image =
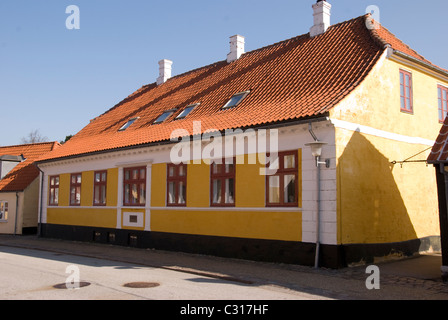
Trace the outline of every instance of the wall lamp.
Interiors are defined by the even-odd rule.
[[[316,166],[319,167],[319,165],[324,164],[325,164],[326,168],[329,168],[330,166],[330,159],[326,159],[325,161],[320,161],[320,158],[322,154],[322,147],[326,145],[327,145],[327,143],[318,141],[314,141],[314,142],[306,144],[304,145],[311,147],[311,151],[316,160]]]

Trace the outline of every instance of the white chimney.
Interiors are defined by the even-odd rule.
[[[170,78],[171,78],[172,72],[172,67],[173,61],[166,59],[162,59],[164,60],[159,61],[159,76],[157,79],[157,85],[160,85],[164,83]]]
[[[230,52],[227,56],[227,62],[229,63],[234,61],[240,58],[241,55],[245,53],[245,39],[243,36],[237,35],[233,35],[235,36],[230,37]]]
[[[324,0],[318,0],[317,3],[312,6],[314,13],[314,24],[310,30],[310,36],[313,37],[324,33],[330,26],[331,8],[331,4]]]

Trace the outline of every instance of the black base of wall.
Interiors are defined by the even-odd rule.
[[[161,250],[209,255],[223,257],[268,262],[272,262],[310,266],[314,266],[315,256],[315,244],[298,242],[208,236],[193,235],[118,229],[42,224],[41,229],[41,237],[74,241],[93,242],[141,248],[152,248]],[[393,244],[363,245],[320,245],[320,262],[318,266],[335,269],[345,267],[350,264],[362,261],[367,263],[373,262],[373,258],[401,252],[405,255],[411,255],[425,247],[437,245],[437,239],[428,239],[430,238]]]
[[[33,235],[37,234],[37,232],[38,228],[36,227],[26,227],[22,228],[22,235]]]

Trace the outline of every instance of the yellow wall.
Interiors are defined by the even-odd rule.
[[[166,202],[166,177],[167,173],[166,164],[163,163],[159,164],[153,164],[151,172],[151,207],[164,207]]]
[[[202,162],[201,164],[188,164],[187,169],[187,192],[186,190],[187,201],[186,203],[188,207],[210,207],[210,165],[206,164]]]
[[[260,170],[264,165],[258,164],[248,164],[247,155],[244,164],[236,164],[235,208],[210,208],[210,175],[210,166],[207,161],[197,164],[189,164],[187,170],[187,208],[172,208],[162,209],[166,206],[167,164],[153,164],[151,171],[151,206],[159,209],[152,209],[150,217],[151,231],[246,238],[267,239],[289,241],[301,241],[302,235],[302,214],[299,208],[290,208],[285,210],[265,209],[266,185],[266,176],[260,175]],[[111,228],[115,228],[117,223],[117,209],[118,169],[108,169],[107,188],[107,208],[93,207],[94,171],[86,171],[82,173],[81,198],[81,207],[69,207],[70,181],[70,174],[60,174],[59,207],[48,207],[47,212],[47,223],[54,224],[88,226]],[[123,212],[145,212],[145,208],[122,208],[119,220],[123,229],[144,230],[145,220],[141,227],[133,227],[123,226]],[[299,168],[299,180],[301,180],[301,150],[298,150]],[[301,206],[301,191],[299,191],[299,207]],[[263,210],[251,210],[247,208],[263,208]],[[246,208],[245,210],[238,210],[238,208]],[[146,219],[150,218],[143,215]]]
[[[235,207],[265,207],[265,199],[266,195],[265,191],[266,185],[266,176],[260,175],[260,169],[265,166],[260,164],[248,164],[248,155],[245,155],[245,159],[241,159],[242,164],[236,164],[235,181],[235,189],[236,193],[235,198]]]
[[[301,236],[302,216],[301,212],[289,212],[241,211],[191,211],[179,209],[180,210],[151,210],[151,231],[170,232],[185,234],[205,235],[231,237],[246,238],[265,239],[289,241],[301,241]]]
[[[439,235],[437,195],[434,169],[422,163],[412,163],[392,166],[391,161],[402,161],[430,147],[426,145],[402,142],[390,138],[377,136],[335,128],[338,187],[338,243],[348,244],[359,243],[383,243],[404,241],[428,236]],[[362,84],[330,113],[330,117],[370,127],[392,133],[431,140],[435,140],[439,131],[437,88],[438,80],[414,68],[405,67],[387,59],[380,62]],[[401,67],[412,72],[413,82],[413,114],[408,114],[400,111],[400,88],[399,71]],[[426,151],[411,160],[426,160],[429,151]]]
[[[52,224],[69,225],[82,226],[97,227],[112,228],[116,228],[117,216],[117,209],[99,209],[91,208],[87,209],[79,208],[58,208],[49,207],[47,210],[47,223]]]
[[[338,159],[337,171],[339,176],[338,185],[338,199],[339,243],[349,244],[360,243],[379,243],[398,242],[431,236],[439,234],[437,196],[434,168],[423,163],[416,164],[392,165],[391,161],[415,154],[425,149],[423,145],[412,145],[341,129],[337,129],[338,142],[343,143],[346,147]],[[423,154],[422,158],[427,157],[429,151]]]
[[[266,176],[260,175],[261,164],[248,164],[248,156],[246,155],[243,164],[236,164],[235,181],[235,208],[215,208],[208,210],[173,209],[167,210],[151,210],[151,231],[206,235],[291,241],[301,241],[302,233],[302,214],[299,210],[291,212],[279,212],[274,209],[267,211],[254,211],[238,210],[238,208],[265,208],[265,192]],[[210,167],[208,160],[198,164],[189,164],[187,171],[187,207],[194,208],[206,208],[210,206]],[[164,207],[166,194],[166,165],[152,165],[152,206]],[[299,168],[299,182],[301,179],[301,150],[298,150]],[[301,192],[299,192],[299,206],[301,206]]]
[[[69,206],[70,196],[70,180],[71,174],[62,174],[58,177],[60,177],[59,192],[59,197],[58,206]]]
[[[118,202],[117,198],[118,194],[117,195],[118,185],[118,168],[107,169],[107,179],[106,200],[106,206],[117,206],[117,202]]]
[[[443,82],[431,76],[416,69],[386,59],[381,61],[359,87],[336,107],[330,111],[330,118],[342,120],[363,125],[390,132],[413,137],[419,137],[435,141],[441,128],[438,118],[438,97],[437,84],[448,86],[448,82]],[[400,85],[399,72],[400,68],[411,72],[413,81],[413,114],[405,113],[400,110]]]
[[[94,187],[93,189],[94,179],[94,172],[92,171],[82,172],[81,187],[81,201],[80,205],[83,206],[92,206],[93,204],[93,193]]]

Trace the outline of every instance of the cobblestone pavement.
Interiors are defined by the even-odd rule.
[[[434,294],[442,293],[448,295],[448,284],[444,283],[441,278],[429,279],[421,279],[413,277],[409,277],[397,275],[381,274],[381,285],[388,285],[408,287],[413,288],[417,288],[426,290],[430,293],[436,293]],[[329,272],[334,276],[339,277],[345,279],[355,279],[365,281],[366,279],[366,275],[365,271],[358,267],[355,270],[345,269],[341,272]]]
[[[381,272],[380,290],[367,290],[365,281],[370,274],[366,274],[366,266],[358,266],[336,270],[330,269],[316,269],[304,266],[257,262],[233,259],[227,259],[208,256],[106,245],[94,243],[83,243],[39,238],[35,236],[4,236],[0,237],[0,251],[2,246],[18,247],[106,259],[191,273],[237,282],[246,285],[278,286],[285,289],[306,292],[336,299],[383,300],[448,300],[448,284],[442,282],[440,274],[441,257],[437,254],[427,255],[415,258],[385,262],[376,264]]]

